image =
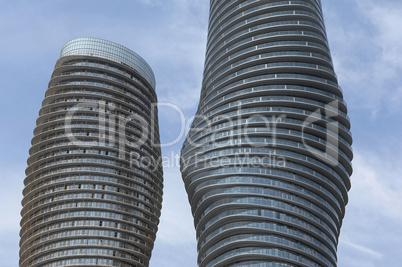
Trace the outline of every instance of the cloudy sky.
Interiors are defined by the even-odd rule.
[[[181,114],[188,120],[195,112],[201,86],[206,39],[209,0],[120,0],[110,1],[0,0],[0,120],[2,124],[0,135],[0,215],[0,267],[14,267],[18,265],[19,224],[24,174],[32,133],[50,76],[63,44],[76,37],[98,37],[119,43],[137,52],[152,66],[157,79],[157,92],[160,103],[171,103],[182,106],[183,115],[168,107],[160,107],[160,117],[162,142],[168,144],[181,137]],[[354,139],[354,170],[349,202],[341,233],[338,257],[340,267],[400,266],[402,259],[402,110],[402,17],[402,2],[398,0],[322,0],[331,50],[336,70],[348,104]],[[196,244],[190,209],[179,171],[174,161],[184,139],[180,139],[176,144],[164,147],[163,154],[172,161],[165,171],[165,189],[161,222],[150,267],[196,267]]]

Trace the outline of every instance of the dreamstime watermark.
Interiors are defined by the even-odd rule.
[[[303,112],[306,119],[297,121],[277,112],[270,116],[260,112],[249,113],[245,115],[242,105],[237,105],[235,109],[223,114],[208,112],[203,115],[197,115],[187,118],[181,108],[177,105],[170,103],[151,104],[149,117],[132,111],[123,112],[112,103],[104,101],[97,102],[79,102],[67,111],[64,126],[66,135],[72,145],[89,147],[104,146],[117,149],[119,158],[129,160],[132,168],[139,167],[153,171],[157,171],[161,166],[167,168],[184,166],[212,168],[229,166],[273,168],[282,168],[286,166],[286,158],[269,150],[261,153],[257,150],[261,148],[289,150],[289,146],[294,146],[298,149],[303,148],[316,158],[332,166],[337,164],[338,156],[339,129],[340,125],[337,119],[339,115],[339,102],[334,101],[310,113]],[[178,134],[173,139],[164,143],[159,143],[157,111],[161,107],[170,109],[177,117],[175,121],[179,121]],[[174,146],[184,139],[185,147],[182,152],[183,158],[172,150],[170,154],[159,157],[148,150]],[[209,152],[223,149],[230,152],[210,156]],[[242,152],[236,152],[233,148],[248,148]],[[298,136],[291,133],[299,132]]]

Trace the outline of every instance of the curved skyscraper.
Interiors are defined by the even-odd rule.
[[[192,210],[198,243],[198,265],[204,267],[224,267],[228,266],[245,267],[336,266],[338,239],[350,188],[351,163],[352,157],[350,125],[346,105],[334,71],[328,44],[320,0],[287,1],[271,0],[211,0],[208,36],[203,83],[198,110],[181,153],[182,174]]]
[[[134,52],[113,42],[92,38],[78,38],[67,43],[62,49],[61,56],[57,62],[42,104],[33,137],[23,190],[20,251],[20,266],[36,267],[65,266],[148,266],[160,216],[163,183],[158,125],[154,74],[148,64]]]

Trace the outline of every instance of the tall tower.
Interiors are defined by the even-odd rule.
[[[350,188],[351,163],[352,157],[350,125],[345,102],[335,74],[328,45],[320,0],[281,1],[277,0],[211,0],[208,37],[203,81],[200,101],[196,116],[182,150],[182,174],[192,210],[198,243],[198,264],[202,267],[244,266],[251,267],[336,266],[338,239]]]
[[[149,65],[133,51],[113,42],[92,38],[78,38],[69,42],[63,47],[50,81],[36,124],[26,171],[25,187],[23,191],[20,251],[20,266],[36,267],[65,266],[148,266],[160,216],[163,184],[159,138],[154,74]]]

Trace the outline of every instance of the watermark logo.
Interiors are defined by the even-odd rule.
[[[325,162],[331,166],[335,166],[338,164],[339,150],[339,132],[340,124],[336,119],[339,115],[339,101],[333,101],[323,107],[318,109],[310,114],[304,121],[302,131],[303,136],[302,140],[304,145],[309,152],[321,160]],[[317,132],[321,132],[324,149],[322,150],[312,146],[309,136]]]
[[[118,157],[128,159],[132,168],[141,168],[154,172],[161,166],[166,167],[180,167],[180,155],[172,150],[170,154],[158,157],[151,153],[142,153],[141,149],[155,149],[159,150],[164,147],[171,147],[184,140],[185,144],[183,152],[182,167],[191,164],[184,159],[190,158],[196,166],[202,164],[208,167],[243,166],[267,168],[283,168],[286,164],[286,159],[270,152],[262,153],[257,151],[238,154],[234,152],[229,155],[205,156],[210,151],[234,148],[246,148],[251,149],[266,148],[273,149],[290,142],[279,135],[290,131],[279,124],[291,123],[292,119],[288,120],[286,113],[280,114],[276,111],[272,116],[256,111],[244,115],[244,108],[239,104],[229,112],[211,112],[201,115],[197,114],[187,119],[182,109],[175,104],[167,103],[152,104],[150,116],[145,117],[138,113],[131,111],[123,113],[112,103],[104,101],[97,102],[79,102],[67,111],[65,118],[65,133],[72,145],[91,147],[92,146],[102,146],[113,147],[119,151]],[[303,146],[315,157],[333,166],[338,164],[338,137],[340,125],[336,118],[339,114],[339,102],[334,101],[309,114],[300,127],[300,134],[302,141],[295,145],[299,148]],[[171,109],[179,122],[179,133],[175,138],[165,143],[160,143],[158,138],[154,138],[157,133],[157,112],[160,107]],[[317,148],[317,132],[321,140]],[[196,151],[196,156],[187,153]]]

